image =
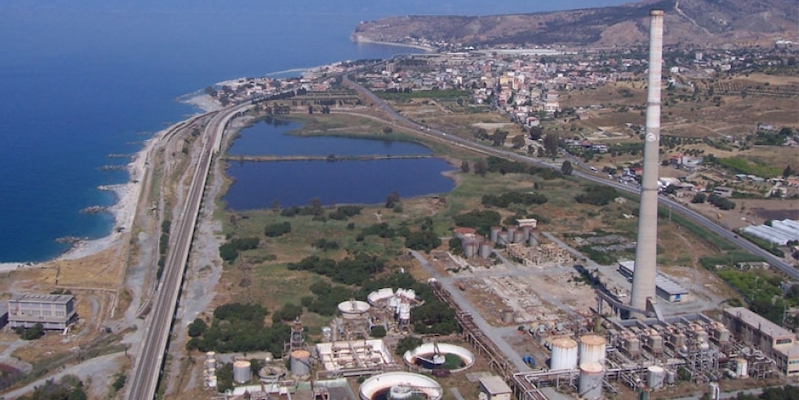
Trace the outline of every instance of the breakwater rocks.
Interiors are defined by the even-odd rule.
[[[102,185],[98,186],[98,189],[104,191],[117,191],[123,189],[125,186],[125,184],[112,184],[110,185]]]
[[[61,237],[54,240],[58,243],[66,243],[72,245],[87,239],[73,236],[64,236],[66,237]]]
[[[85,214],[95,214],[107,212],[110,212],[109,207],[101,206],[90,206],[80,210],[80,213]]]
[[[130,154],[112,153],[113,154],[108,154],[107,158],[130,158],[134,155]]]
[[[126,170],[128,166],[124,165],[105,165],[101,167],[100,166],[100,170],[106,171],[117,170]]]

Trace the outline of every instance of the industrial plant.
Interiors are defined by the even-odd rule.
[[[250,357],[231,357],[234,389],[220,398],[268,399],[297,396],[304,389],[315,399],[350,399],[373,400],[442,399],[445,390],[438,380],[458,374],[470,375],[483,400],[541,400],[549,398],[548,391],[555,390],[583,399],[594,400],[621,393],[644,394],[665,390],[681,381],[693,382],[716,393],[719,381],[726,379],[752,380],[799,375],[799,345],[794,334],[744,308],[727,308],[719,321],[700,312],[681,312],[676,308],[693,302],[690,290],[673,278],[657,270],[657,189],[663,26],[663,10],[651,10],[649,82],[647,104],[643,179],[635,260],[619,263],[618,268],[590,270],[581,264],[582,255],[554,238],[536,230],[536,219],[519,219],[516,226],[492,226],[486,238],[478,234],[476,229],[460,227],[452,231],[461,244],[460,253],[432,252],[422,264],[429,264],[429,287],[436,298],[454,310],[461,331],[457,336],[433,337],[399,356],[395,351],[400,340],[410,335],[412,315],[423,303],[412,289],[383,288],[369,293],[365,299],[351,299],[337,304],[338,315],[322,328],[319,342],[309,343],[299,320],[295,322],[281,360],[270,355],[259,358],[264,365],[256,372]],[[209,351],[204,362],[204,383],[210,389],[217,387],[219,355]],[[349,386],[347,378],[358,378],[357,394]],[[574,277],[590,280],[590,286],[572,283]],[[478,364],[490,372],[472,373]]]

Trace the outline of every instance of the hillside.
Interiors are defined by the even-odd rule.
[[[799,41],[799,8],[793,0],[649,0],[619,6],[544,13],[485,16],[404,16],[361,22],[352,34],[353,41],[367,41],[409,43],[422,39],[432,42],[458,43],[464,46],[493,47],[505,45],[528,46],[550,46],[555,45],[605,47],[623,47],[645,44],[648,36],[648,16],[651,9],[665,10],[664,39],[666,45],[707,46],[728,46],[743,47],[757,45],[772,45],[775,39]]]

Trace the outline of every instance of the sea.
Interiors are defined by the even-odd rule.
[[[80,213],[89,206],[111,206],[116,200],[114,194],[97,188],[127,182],[128,173],[120,169],[152,134],[199,111],[176,100],[215,83],[240,77],[252,77],[313,67],[338,61],[386,57],[420,50],[401,47],[350,43],[349,35],[359,22],[394,15],[423,14],[481,15],[546,11],[622,4],[619,0],[565,0],[555,4],[548,2],[475,0],[432,2],[413,0],[402,2],[382,2],[362,0],[276,2],[257,0],[226,2],[207,0],[188,1],[68,0],[3,0],[0,4],[0,262],[36,262],[54,258],[69,248],[56,239],[67,237],[94,239],[110,234],[114,221],[110,215]]]

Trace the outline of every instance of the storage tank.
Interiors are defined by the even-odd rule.
[[[655,390],[661,389],[663,386],[665,378],[665,371],[663,367],[657,366],[650,366],[647,368],[648,376],[648,382],[650,389]]]
[[[507,228],[507,237],[508,243],[514,243],[515,233],[517,232],[517,228],[514,226],[512,226]]]
[[[738,377],[740,378],[744,378],[748,377],[748,362],[746,359],[742,358],[736,358],[735,361],[735,371]]]
[[[531,230],[532,228],[529,226],[524,226],[523,228],[522,226],[523,238],[525,242],[529,241]]]
[[[538,245],[538,243],[534,235],[531,234],[527,240],[529,248],[530,247],[534,247]]]
[[[326,342],[330,342],[332,338],[332,329],[328,326],[324,326],[323,328],[322,326],[322,331],[323,341]]]
[[[306,350],[295,350],[290,353],[290,362],[291,374],[298,377],[310,375],[310,352]]]
[[[472,258],[477,254],[479,245],[477,242],[470,241],[463,244],[463,249],[465,258]]]
[[[520,231],[515,231],[513,235],[513,243],[522,243],[525,241],[524,236],[524,232]]]
[[[552,344],[550,366],[550,370],[572,370],[577,367],[578,349],[578,345],[576,341],[568,337],[558,337],[552,340]]]
[[[579,349],[579,359],[580,365],[587,364],[591,364],[595,363],[600,365],[604,365],[606,354],[606,338],[596,335],[585,335],[580,338]]]
[[[422,396],[427,400],[440,400],[443,394],[443,390],[440,384],[431,378],[424,375],[406,372],[386,372],[386,373],[375,375],[365,380],[359,387],[359,396],[360,400],[373,400],[377,398],[384,397],[390,398],[394,395],[397,395],[399,399],[405,399],[402,397],[410,391],[401,387],[411,388],[410,392],[415,395],[417,394]]]
[[[605,371],[601,364],[595,363],[580,364],[580,373],[578,383],[578,393],[580,398],[588,400],[596,400],[602,398],[602,388]]]
[[[666,370],[666,383],[670,385],[674,384],[676,380],[676,372],[673,370],[670,369]]]
[[[399,309],[398,320],[400,323],[410,323],[411,308],[410,304],[406,302],[402,302],[400,305]]]
[[[505,245],[509,243],[509,236],[507,232],[500,232],[498,235],[497,243],[501,245]]]
[[[490,228],[490,239],[492,243],[496,243],[499,237],[499,234],[502,230],[502,228],[498,226],[494,226]]]
[[[493,245],[489,242],[482,242],[480,245],[479,256],[485,259],[489,258],[493,250]]]
[[[252,377],[251,362],[244,360],[238,360],[233,363],[233,379],[235,383],[242,384],[247,383],[251,381]]]

